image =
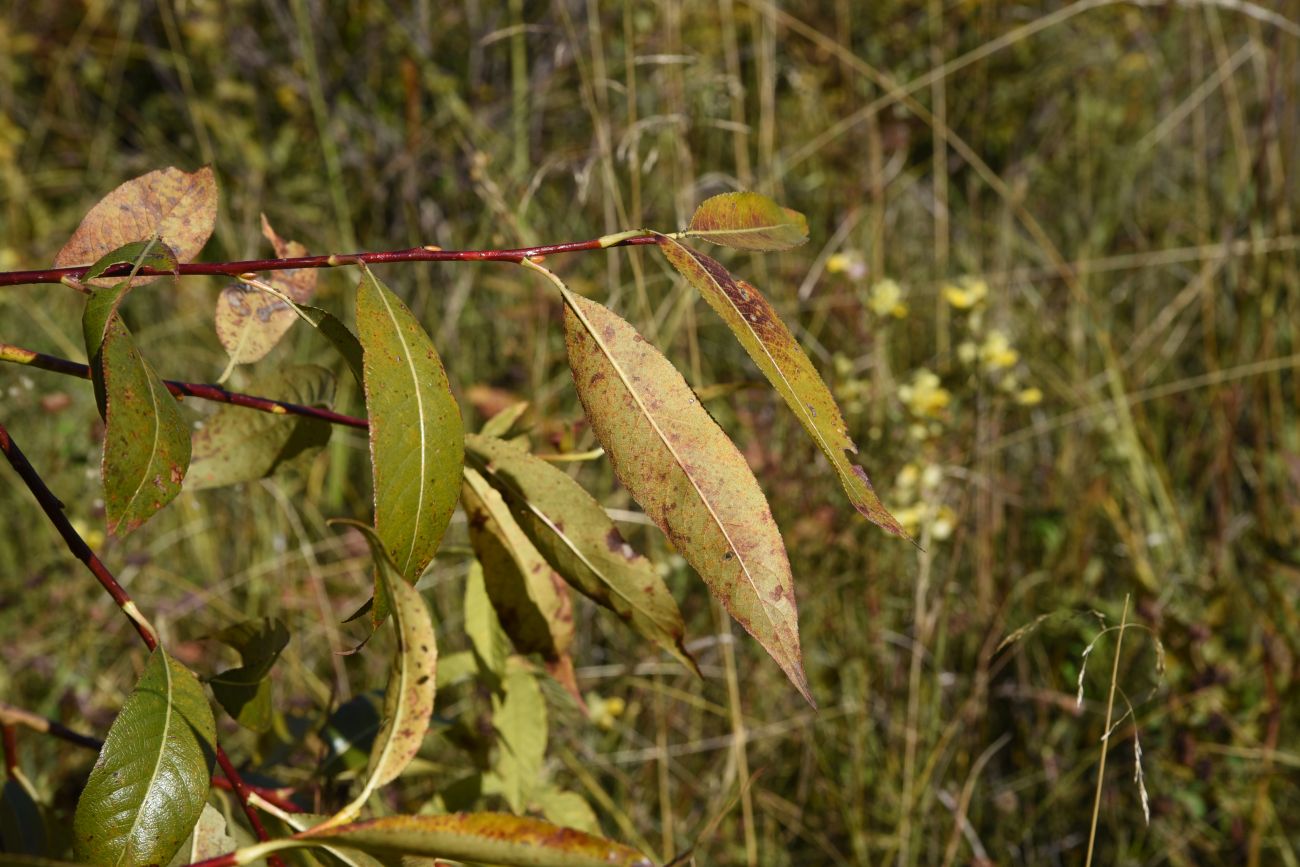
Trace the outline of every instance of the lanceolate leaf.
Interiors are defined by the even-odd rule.
[[[82,320],[93,376],[102,386],[102,407],[106,424],[102,469],[105,491],[105,509],[110,533],[124,535],[132,531],[173,499],[179,493],[192,454],[189,432],[176,401],[136,347],[133,338],[112,306],[117,289],[97,290],[88,303]]]
[[[849,435],[838,405],[806,354],[764,296],[751,284],[733,277],[719,262],[671,239],[663,238],[660,246],[671,264],[698,290],[721,317],[827,457],[855,508],[879,527],[900,536],[907,534],[876,496],[865,471],[850,459],[858,450]]]
[[[55,257],[55,266],[62,267],[93,263],[105,254],[126,244],[157,236],[173,251],[178,262],[189,262],[198,254],[210,236],[215,223],[218,205],[216,180],[210,167],[204,167],[190,174],[175,168],[154,171],[126,182],[109,193],[88,212],[72,237]],[[101,278],[94,285],[111,285],[113,280]],[[136,279],[137,285],[156,279],[151,276]]]
[[[477,471],[467,467],[465,471],[464,505],[469,526],[471,542],[481,563],[489,597],[507,634],[521,653],[539,652],[548,662],[557,662],[566,657],[574,635],[572,610],[568,587],[535,548],[517,524],[501,496]]]
[[[808,701],[813,702],[802,665],[793,581],[784,545],[767,503],[744,458],[700,404],[677,370],[626,322],[601,305],[564,290],[566,342],[576,387],[595,433],[609,455],[618,478],[739,623],[765,647]]]
[[[366,402],[374,483],[375,528],[402,576],[413,584],[433,557],[454,511],[460,488],[464,436],[459,409],[438,356],[427,333],[403,303],[365,268],[357,295],[357,325],[364,356]],[[378,588],[372,616],[376,625],[382,622],[387,612]]]
[[[329,341],[344,359],[359,386],[364,386],[363,348],[357,338],[337,317],[325,310],[308,305],[302,305],[298,308],[300,314],[323,336]]]
[[[389,600],[396,639],[396,645],[385,695],[384,720],[372,747],[366,783],[358,797],[335,818],[345,821],[356,816],[372,792],[396,778],[416,755],[427,731],[435,699],[437,651],[432,620],[426,604],[417,590],[405,581],[392,562],[378,534],[368,526],[347,521],[364,534],[370,547],[385,598]]]
[[[109,731],[76,809],[73,827],[77,859],[97,865],[166,864],[192,830],[205,804],[214,756],[215,725],[208,702],[196,677],[160,647],[153,652],[141,677]]]
[[[0,843],[4,846],[0,856],[0,863],[6,858],[3,852],[33,856],[41,856],[46,853],[47,839],[45,823],[39,806],[30,790],[30,783],[18,772],[11,772],[10,778],[5,780],[0,791]]]
[[[470,435],[466,436],[467,458],[501,494],[520,527],[550,564],[580,592],[619,615],[636,630],[662,646],[698,674],[697,666],[683,645],[684,627],[678,607],[652,564],[630,548],[602,507],[566,473],[511,443],[489,436]]]
[[[240,667],[226,670],[208,679],[214,695],[225,710],[242,725],[254,731],[264,732],[270,729],[272,721],[271,684],[268,676],[275,662],[289,640],[289,631],[279,619],[263,618],[239,623],[221,631],[214,637],[239,651],[243,663]]]
[[[462,607],[465,624],[465,631],[471,641],[473,653],[480,668],[498,680],[504,676],[506,661],[511,652],[511,644],[501,625],[488,594],[482,564],[475,559],[470,565],[467,575]]]
[[[806,242],[808,238],[807,222],[803,214],[780,206],[766,196],[751,192],[734,192],[715,196],[708,199],[697,208],[686,234],[704,239],[723,246],[756,251],[777,251],[790,249]]]
[[[334,843],[346,845],[379,856],[421,856],[522,867],[651,867],[651,861],[636,850],[602,838],[534,819],[489,813],[459,814],[438,816],[392,816],[319,831],[311,830],[299,836],[302,843]]]
[[[101,256],[87,271],[83,277],[87,280],[95,278],[114,265],[121,264],[130,264],[161,271],[174,271],[178,264],[177,255],[160,240],[156,238],[136,241],[123,245]],[[135,277],[132,282],[141,283],[141,278]],[[114,277],[115,281],[123,279]]]
[[[307,417],[256,412],[238,406],[222,406],[192,437],[193,456],[185,486],[194,490],[255,480],[271,475],[287,466],[296,466],[307,460],[328,443],[332,430],[328,422]],[[329,370],[312,365],[286,365],[251,379],[245,388],[249,393],[306,406],[329,407],[333,401],[334,379]]]

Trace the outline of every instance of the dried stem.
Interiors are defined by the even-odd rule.
[[[477,261],[520,262],[526,259],[566,253],[598,250],[618,246],[652,245],[659,241],[651,232],[633,231],[590,240],[502,250],[445,250],[430,246],[394,251],[368,252],[208,263],[183,263],[173,272],[141,267],[136,270],[139,276],[202,275],[236,277],[243,274],[265,271],[329,268],[362,263],[370,265],[405,262]],[[0,272],[0,286],[6,286],[79,281],[91,266],[7,272]],[[124,263],[111,267],[103,272],[102,277],[124,276],[132,272],[132,264]]]
[[[10,435],[4,425],[0,422],[0,450],[37,500],[42,509],[63,538],[71,553],[87,567],[127,616],[145,644],[151,651],[158,647],[158,639],[149,624],[141,615],[129,595],[76,531],[64,513],[62,504],[49,489]],[[216,758],[237,796],[243,809],[259,840],[268,840],[269,836],[258,815],[248,803],[249,790],[220,745],[216,745]],[[282,861],[272,855],[268,860],[273,867],[283,867]]]
[[[368,427],[367,420],[334,412],[325,409],[280,401],[253,395],[229,391],[219,386],[166,380],[164,384],[172,394],[178,397],[190,397],[239,406],[274,414],[286,414],[308,417],[343,426],[364,429]],[[0,360],[86,379],[92,378],[90,368],[84,364],[0,342]]]

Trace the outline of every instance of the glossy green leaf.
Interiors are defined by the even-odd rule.
[[[83,276],[84,281],[96,278],[112,266],[122,264],[148,268],[159,271],[175,271],[179,265],[176,255],[163,241],[156,239],[147,239],[127,243],[105,254],[91,266]],[[123,278],[113,278],[119,280]]]
[[[272,721],[271,684],[268,676],[275,662],[289,640],[288,628],[279,620],[271,617],[243,622],[224,629],[213,637],[237,650],[243,663],[240,667],[227,670],[213,676],[208,681],[215,697],[225,710],[243,726],[257,732],[264,732],[270,729]]]
[[[698,668],[684,646],[684,626],[678,607],[653,565],[629,546],[599,503],[565,472],[512,444],[489,436],[470,435],[466,436],[467,460],[500,492],[515,519],[538,551],[570,584],[597,603],[615,612],[636,630],[668,651],[698,675]]]
[[[308,831],[299,837],[303,844],[331,842],[346,845],[380,856],[423,856],[494,864],[506,867],[651,867],[651,861],[633,849],[605,839],[531,818],[489,813],[457,814],[438,816],[392,816],[319,831]]]
[[[830,391],[803,350],[765,297],[751,284],[735,278],[718,261],[665,237],[660,246],[668,260],[699,292],[725,322],[828,459],[856,510],[890,533],[906,537],[905,531],[877,497],[865,471],[851,460],[857,452],[839,408]]]
[[[539,788],[547,743],[547,708],[535,675],[522,666],[514,666],[504,680],[504,694],[492,698],[493,710],[492,723],[499,736],[497,757],[493,767],[493,779],[485,781],[485,790],[501,794],[514,812],[520,815],[529,808],[532,796]]]
[[[675,368],[628,323],[601,305],[564,290],[566,343],[576,388],[597,437],[608,454],[618,478],[734,617],[772,656],[804,696],[813,702],[802,664],[793,581],[784,545],[763,493],[741,453],[707,413]]]
[[[467,467],[464,472],[465,482],[463,498],[472,544],[481,563],[489,597],[504,629],[520,653],[540,653],[547,662],[549,670],[580,701],[568,654],[574,636],[572,604],[567,584],[540,554],[517,524],[500,494],[476,471]]]
[[[102,472],[105,490],[105,508],[110,534],[123,535],[132,531],[178,495],[191,457],[190,435],[176,400],[139,351],[115,307],[125,289],[124,283],[112,288],[97,290],[88,302],[83,318],[83,330],[106,425]]]
[[[198,820],[189,836],[175,854],[168,867],[179,867],[232,852],[237,848],[237,841],[227,833],[227,823],[223,814],[210,804],[205,804]]]
[[[778,251],[790,249],[806,242],[808,238],[807,219],[799,212],[782,207],[767,197],[753,192],[733,192],[710,197],[698,207],[685,234],[702,238],[716,244],[740,249],[760,251]]]
[[[440,360],[427,333],[403,303],[366,268],[357,293],[357,320],[360,342],[364,350],[365,387],[374,488],[375,529],[402,576],[413,584],[434,556],[457,503],[463,459],[463,431],[459,409]],[[386,601],[377,588],[372,618],[377,626],[387,614]]]
[[[125,865],[166,864],[191,832],[202,811],[209,788],[215,752],[215,722],[200,683],[191,672],[159,648],[152,653],[140,679],[112,725],[76,809],[73,826],[77,858],[94,864]]]
[[[54,264],[59,267],[88,264],[123,245],[158,236],[174,253],[177,260],[188,263],[200,252],[213,231],[218,208],[217,186],[212,169],[206,166],[192,173],[171,167],[151,172],[123,183],[98,202],[86,215],[71,238],[55,257]],[[157,279],[153,277],[141,277],[135,281],[137,285]],[[99,279],[95,285],[112,285],[107,279]]]
[[[43,856],[46,852],[47,838],[44,818],[25,778],[15,774],[4,781],[3,786],[0,790],[0,852],[4,852],[34,856]]]
[[[244,407],[225,405],[212,415],[192,437],[192,459],[186,481],[188,490],[198,490],[260,479],[289,468],[303,466],[329,442],[333,425],[322,420],[293,415],[252,411]],[[244,388],[248,393],[299,405],[330,408],[334,396],[334,376],[327,369],[313,365],[285,365],[252,378]]]
[[[347,521],[363,533],[370,547],[384,595],[390,605],[396,640],[385,697],[383,720],[371,750],[366,783],[357,798],[338,815],[346,821],[355,816],[374,791],[398,777],[417,753],[427,732],[435,698],[437,650],[432,618],[424,600],[417,590],[405,581],[393,563],[376,531],[362,524]]]

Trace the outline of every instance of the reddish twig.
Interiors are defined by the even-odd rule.
[[[183,263],[174,271],[163,271],[142,267],[135,272],[139,276],[202,275],[236,277],[246,273],[281,270],[329,268],[361,263],[370,265],[406,262],[489,261],[517,263],[527,258],[603,249],[616,246],[652,245],[658,243],[657,235],[632,235],[608,243],[605,238],[503,250],[445,250],[434,247],[419,247],[395,251],[369,252],[209,263]],[[90,266],[79,266],[0,273],[0,286],[48,283],[59,283],[66,279],[80,280]],[[125,276],[133,271],[130,262],[109,267],[101,277]]]
[[[4,425],[0,422],[0,450],[30,490],[75,557],[83,562],[127,616],[145,644],[152,652],[159,644],[152,630],[140,615],[129,595],[76,531],[64,513],[62,504],[49,489],[11,437]],[[217,760],[234,788],[243,809],[259,840],[268,840],[269,836],[258,815],[248,802],[248,789],[220,745],[215,745]],[[283,863],[274,855],[267,858],[272,867],[283,867]]]
[[[220,386],[167,380],[164,384],[172,394],[181,397],[191,397],[253,409],[274,414],[286,414],[314,418],[333,424],[361,429],[368,429],[367,420],[319,408],[285,402],[248,394],[228,391]],[[91,372],[88,365],[0,342],[0,361],[6,361],[85,379],[91,379]]]
[[[3,757],[6,777],[10,778],[14,776],[18,765],[17,756],[16,726],[7,722],[0,725],[0,738],[3,744]]]

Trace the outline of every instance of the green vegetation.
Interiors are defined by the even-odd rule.
[[[776,662],[710,602],[692,568],[615,480],[573,386],[564,336],[583,300],[564,305],[543,275],[500,262],[373,265],[368,310],[395,294],[432,339],[467,430],[517,437],[595,495],[680,605],[685,650],[664,607],[626,613],[655,644],[575,596],[570,635],[543,629],[534,647],[556,678],[536,677],[503,638],[479,515],[532,519],[498,493],[490,440],[466,443],[467,488],[416,594],[377,592],[433,554],[429,539],[395,540],[380,516],[378,545],[410,556],[386,566],[363,533],[328,519],[371,520],[373,480],[366,432],[336,425],[323,452],[319,424],[267,430],[273,446],[221,465],[216,405],[185,399],[183,423],[212,418],[187,461],[203,478],[151,518],[105,494],[99,478],[103,430],[91,384],[28,366],[0,364],[0,419],[160,635],[171,659],[148,653],[5,466],[0,487],[0,701],[102,740],[138,684],[184,666],[211,680],[222,704],[216,736],[250,782],[324,814],[345,807],[413,753],[399,778],[364,800],[366,815],[425,813],[411,833],[463,841],[478,832],[433,815],[455,809],[507,810],[598,833],[666,862],[692,848],[698,864],[1082,863],[1095,839],[1094,863],[1265,864],[1300,861],[1300,670],[1300,405],[1299,24],[1259,5],[1083,2],[1049,9],[981,2],[629,4],[416,4],[91,1],[7,12],[0,26],[0,271],[47,268],[92,205],[125,180],[165,166],[213,168],[221,205],[202,253],[133,249],[123,262],[220,261],[305,253],[338,253],[418,247],[507,248],[690,225],[696,206],[714,194],[752,188],[807,216],[809,245],[760,255],[696,243],[547,257],[543,268],[629,322],[677,367],[757,475],[790,555],[811,709]],[[223,381],[234,390],[363,414],[360,365],[328,311],[357,332],[357,267],[263,278],[320,327],[296,323],[288,305],[214,277],[163,278],[120,299],[99,289],[101,353],[130,357],[123,321],[146,358],[134,383]],[[724,306],[742,281],[716,277],[701,250],[760,288],[829,386],[876,491],[917,547],[880,532],[853,508],[884,521],[817,413],[790,412],[762,340]],[[423,602],[437,627],[438,692],[432,733],[414,747],[381,725],[393,646]],[[0,342],[84,362],[83,295],[59,285],[0,286]],[[13,757],[60,844],[90,775],[95,753],[17,725]],[[8,777],[0,829],[6,847],[38,846],[22,781]],[[235,797],[215,790],[201,818],[252,844]],[[248,344],[241,303],[284,325],[275,348]],[[373,593],[403,610],[358,653],[382,609],[343,624]],[[519,486],[551,478],[520,459]],[[545,831],[519,819],[519,839]]]

